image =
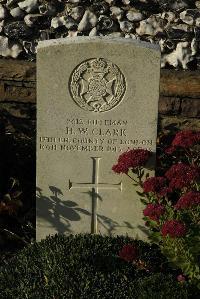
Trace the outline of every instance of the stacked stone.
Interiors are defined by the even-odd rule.
[[[81,36],[105,36],[129,38],[159,44],[162,52],[162,67],[188,69],[186,68],[200,69],[200,1],[188,0],[63,0],[0,0],[0,55],[4,57],[21,58],[31,60],[35,60],[38,41],[49,39],[62,38]]]

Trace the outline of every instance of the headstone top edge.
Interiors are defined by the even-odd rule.
[[[160,52],[160,46],[156,44],[152,44],[148,42],[124,38],[102,37],[89,37],[83,36],[85,37],[71,37],[64,39],[63,38],[48,40],[43,41],[39,41],[37,48],[38,49],[42,49],[50,46],[54,46],[68,44],[77,44],[92,43],[101,42],[101,41],[109,43],[113,43],[134,44],[134,45],[142,47],[147,48]]]

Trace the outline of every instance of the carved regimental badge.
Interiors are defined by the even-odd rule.
[[[83,62],[74,69],[70,77],[69,84],[69,89],[72,97],[76,104],[83,109],[88,111],[95,112],[104,112],[110,110],[116,106],[122,101],[126,88],[126,84],[125,77],[117,66],[111,62],[103,58],[94,58]]]

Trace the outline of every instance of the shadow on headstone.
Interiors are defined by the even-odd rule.
[[[53,193],[49,196],[44,195],[41,188],[38,187],[36,188],[37,194],[36,196],[38,201],[37,210],[37,217],[43,219],[53,226],[58,233],[73,233],[72,228],[72,222],[81,220],[81,215],[85,215],[91,217],[93,214],[85,209],[79,207],[77,203],[68,199],[69,200],[62,200],[59,196],[64,194],[61,190],[55,186],[49,186],[49,190]],[[109,217],[103,215],[97,214],[97,220],[100,225],[105,229],[106,233],[110,236],[114,233],[117,228],[122,227],[127,227],[127,229],[135,229],[129,222],[124,221],[124,225],[121,225],[117,222],[113,220]],[[90,192],[83,192],[89,194],[92,201],[93,193],[89,191]],[[99,195],[99,198],[102,202],[102,199]]]

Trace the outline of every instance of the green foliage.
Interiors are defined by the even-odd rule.
[[[198,261],[196,251],[199,255],[199,243],[190,245],[188,245],[187,238],[179,238],[171,239],[170,237],[166,237],[161,246],[161,250],[164,255],[169,259],[169,261],[178,267],[182,269],[183,273],[185,273],[189,277],[193,284],[195,284],[200,290],[200,269],[198,263]],[[194,253],[194,249],[196,248],[195,255]]]
[[[0,298],[3,299],[62,299],[82,299],[107,298],[111,299],[124,298],[152,299],[161,298],[178,299],[191,298],[186,283],[178,283],[176,279],[176,274],[165,265],[166,261],[157,246],[148,244],[141,241],[131,239],[127,237],[104,237],[97,235],[83,235],[71,236],[56,235],[26,248],[17,256],[5,264],[0,271]],[[140,259],[145,264],[145,268],[141,268],[130,262],[126,262],[118,257],[118,253],[125,244],[134,244],[138,249]]]
[[[185,279],[187,278],[191,284],[196,285],[200,290],[200,187],[200,175],[199,171],[200,165],[200,132],[196,132],[189,130],[185,130],[176,133],[175,137],[169,136],[162,136],[159,141],[157,156],[156,176],[150,178],[148,172],[145,176],[144,166],[148,164],[148,159],[145,163],[137,164],[137,168],[134,163],[130,161],[135,160],[139,161],[142,155],[145,158],[143,149],[139,150],[130,150],[125,154],[121,153],[121,159],[118,159],[118,167],[122,173],[126,174],[131,178],[135,185],[142,189],[136,192],[140,197],[140,201],[144,204],[145,208],[143,211],[145,224],[149,230],[149,237],[152,242],[158,245],[163,253],[171,264],[178,269],[181,269]],[[124,170],[123,165],[127,166],[129,173],[127,173],[127,169]]]
[[[150,277],[146,277],[143,279],[139,279],[137,283],[138,283],[138,288],[140,289],[140,293],[137,298],[142,299],[146,299],[150,298],[154,299],[164,299],[179,298],[184,299],[188,298],[188,295],[184,290],[183,286],[178,289],[173,287],[174,283],[174,278],[170,275],[166,275],[158,273]],[[164,287],[162,291],[160,290]],[[150,293],[150,297],[149,296]]]
[[[0,125],[0,126],[0,267],[3,260],[10,257],[29,243],[35,238],[35,177],[35,140],[26,134],[20,134],[19,132],[12,133],[4,129],[4,119]],[[31,130],[31,134],[34,134],[34,130]]]

